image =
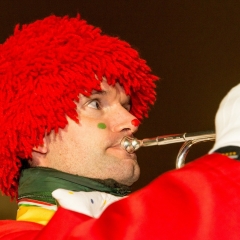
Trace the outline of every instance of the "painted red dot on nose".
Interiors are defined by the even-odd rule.
[[[133,119],[131,122],[131,124],[137,127],[140,125],[140,121],[137,119]]]

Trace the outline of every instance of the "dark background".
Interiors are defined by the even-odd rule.
[[[157,102],[150,112],[150,116],[144,122],[136,136],[141,139],[160,135],[210,130],[214,130],[214,117],[220,101],[227,92],[231,88],[239,82],[240,48],[239,44],[240,36],[240,1],[227,0],[223,1],[215,0],[140,0],[12,0],[0,0],[0,42],[3,43],[8,36],[12,34],[14,26],[18,23],[28,23],[45,17],[50,14],[75,16],[79,12],[89,23],[102,28],[103,32],[111,35],[118,36],[122,39],[127,41],[140,52],[141,57],[145,58],[155,74],[161,77],[157,90],[158,94]],[[175,160],[181,144],[173,144],[157,147],[143,148],[138,151],[139,163],[142,169],[141,178],[133,187],[134,191],[146,185],[155,178],[166,171],[175,168]],[[16,210],[16,202],[10,203],[8,197],[0,197],[0,219],[15,218]],[[186,160],[190,161],[206,153],[212,147],[213,141],[193,146]]]

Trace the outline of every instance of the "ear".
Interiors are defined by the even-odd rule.
[[[43,154],[46,154],[48,151],[48,145],[46,139],[46,137],[44,137],[43,140],[43,144],[36,147],[35,145],[32,150],[35,152]]]

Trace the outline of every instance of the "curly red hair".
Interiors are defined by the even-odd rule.
[[[13,36],[9,37],[4,44],[0,45],[0,155],[0,188],[4,194],[13,197],[17,196],[18,181],[22,160],[31,158],[32,147],[42,144],[44,134],[49,134],[52,129],[57,132],[59,128],[64,128],[67,124],[66,115],[77,122],[79,122],[75,102],[79,100],[79,94],[90,95],[93,89],[100,90],[100,79],[106,77],[108,84],[113,85],[118,82],[124,87],[126,94],[131,95],[132,107],[131,112],[139,119],[148,116],[149,106],[155,102],[155,82],[158,78],[154,76],[144,60],[140,58],[138,52],[131,47],[127,42],[102,34],[100,29],[88,24],[78,16],[74,18],[66,17],[59,17],[52,15],[42,20],[38,20],[33,23],[20,26],[16,26]]]

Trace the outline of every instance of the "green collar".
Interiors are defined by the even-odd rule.
[[[51,194],[55,189],[61,188],[73,191],[84,191],[86,192],[97,191],[109,193],[116,196],[124,196],[130,193],[129,189],[126,189],[118,187],[110,187],[103,184],[93,179],[88,178],[59,171],[54,169],[41,167],[35,167],[22,170],[20,179],[19,184],[18,195],[18,199],[27,198],[47,202],[52,204],[56,204],[55,200]]]

